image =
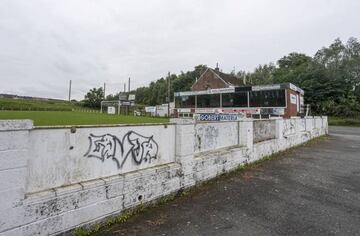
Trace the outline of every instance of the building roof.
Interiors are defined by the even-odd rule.
[[[198,91],[202,90],[218,88],[226,88],[239,86],[243,86],[244,84],[242,79],[235,76],[235,75],[231,74],[227,74],[220,71],[218,67],[214,69],[207,67],[206,69],[201,75],[198,80],[197,79],[193,85],[192,84],[191,90],[198,90]]]
[[[219,71],[219,70],[208,68],[211,70],[216,74],[224,81],[230,85],[235,86],[239,86],[244,85],[243,80],[241,78],[234,76],[236,75],[228,74],[224,73]]]

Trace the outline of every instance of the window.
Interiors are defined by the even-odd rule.
[[[222,94],[222,106],[225,107],[246,107],[248,106],[247,97],[247,92],[240,92],[238,93],[228,93]]]
[[[251,91],[249,95],[250,105],[250,107],[284,107],[286,106],[285,97],[285,90],[266,90],[264,91]]]
[[[213,108],[220,107],[220,95],[218,94],[213,94],[211,95],[198,95],[197,98],[197,107],[200,108]]]
[[[175,102],[176,100],[176,107],[179,108],[194,108],[195,106],[195,96],[182,96],[180,97],[176,97]]]

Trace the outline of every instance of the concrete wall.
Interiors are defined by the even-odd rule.
[[[29,162],[28,175],[27,192],[36,192],[47,189],[56,187],[78,183],[84,181],[135,171],[155,166],[162,165],[174,162],[175,158],[175,125],[153,125],[148,126],[103,127],[81,128],[72,131],[69,129],[35,129],[30,134],[30,140],[31,152],[33,156]]]
[[[254,136],[254,143],[276,138],[276,135],[275,120],[255,120],[254,123],[254,130],[253,128]]]
[[[200,152],[207,151],[230,146],[237,145],[239,141],[238,122],[210,122],[206,123],[199,123],[195,124],[195,143],[194,148],[195,152]]]
[[[100,221],[109,216],[117,214],[124,210],[162,197],[216,176],[245,164],[327,133],[327,117],[315,117],[303,119],[297,118],[285,120],[277,119],[265,125],[272,138],[261,141],[254,142],[261,130],[253,131],[264,125],[250,120],[228,122],[196,123],[191,120],[174,119],[171,125],[152,125],[97,127],[46,129],[32,128],[32,121],[0,121],[0,235],[50,235],[68,231],[76,227]]]

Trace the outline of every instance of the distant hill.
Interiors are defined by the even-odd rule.
[[[33,111],[70,111],[75,110],[84,109],[79,102],[70,102],[62,100],[45,98],[36,98],[23,96],[9,95],[0,94],[0,110],[19,110],[28,111],[26,110]]]
[[[33,100],[38,100],[49,101],[53,101],[66,102],[66,100],[56,99],[48,98],[36,97],[26,96],[22,96],[11,94],[1,94],[0,92],[0,98],[18,99]]]

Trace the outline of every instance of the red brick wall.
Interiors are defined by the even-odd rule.
[[[208,69],[205,73],[204,72],[200,78],[199,78],[197,82],[195,82],[191,89],[193,91],[198,91],[210,89],[223,88],[227,88],[228,86],[228,85],[224,83],[224,81],[220,79],[217,75],[210,70]]]
[[[284,118],[290,118],[292,116],[297,116],[297,106],[296,104],[292,104],[290,100],[291,94],[296,95],[294,96],[299,95],[298,93],[289,89],[286,89],[287,96],[286,99],[287,103],[287,107],[285,109],[285,113]],[[297,102],[299,102],[298,100]]]

